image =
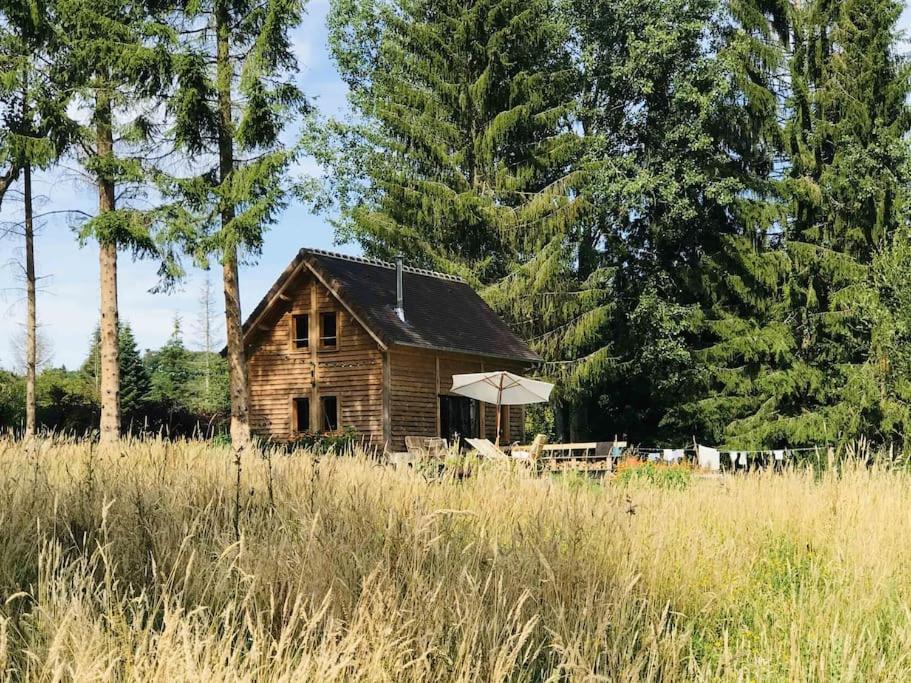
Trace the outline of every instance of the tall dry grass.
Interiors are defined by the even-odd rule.
[[[838,476],[796,472],[695,481],[684,490],[524,478],[497,468],[465,481],[432,481],[357,458],[251,457],[244,461],[238,543],[234,531],[234,470],[230,451],[199,443],[131,442],[112,452],[79,442],[44,441],[34,454],[15,442],[0,442],[0,671],[10,680],[302,681],[779,680],[911,680],[911,482],[905,474],[848,467]]]

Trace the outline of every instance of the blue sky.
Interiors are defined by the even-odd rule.
[[[98,251],[93,242],[80,249],[69,223],[62,216],[49,216],[41,221],[41,230],[36,241],[37,272],[42,279],[37,302],[42,337],[48,340],[52,364],[76,368],[86,356],[90,337],[98,318]],[[187,345],[194,347],[194,325],[199,309],[198,301],[204,274],[194,269],[178,291],[168,294],[152,294],[148,291],[157,283],[155,264],[148,262],[133,262],[125,254],[120,259],[119,294],[121,318],[132,326],[141,349],[159,347],[169,336],[175,314],[182,318]],[[296,205],[289,207],[277,225],[268,234],[259,262],[241,268],[242,311],[250,311],[301,246],[328,248],[357,254],[356,245],[335,246],[332,230],[323,217],[311,215],[306,208]],[[325,116],[342,115],[346,112],[345,89],[327,53],[325,20],[330,0],[311,0],[307,15],[294,36],[301,69],[300,84]],[[16,339],[21,337],[24,306],[20,267],[16,264],[21,258],[20,238],[10,237],[0,240],[0,369],[16,366]],[[46,196],[41,212],[77,207],[91,212],[96,201],[92,188],[77,180],[71,172],[35,178],[35,193]],[[11,220],[20,208],[12,202],[5,202],[0,219]],[[217,303],[221,307],[220,271],[213,268],[212,277]],[[902,24],[906,31],[911,25],[911,14],[907,9]],[[311,164],[311,172],[319,171]]]

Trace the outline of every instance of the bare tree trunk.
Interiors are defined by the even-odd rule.
[[[231,433],[233,446],[237,449],[246,448],[250,443],[248,380],[243,339],[237,268],[236,250],[232,249],[230,254],[225,251],[223,267],[226,323],[227,357],[229,368],[231,407]]]
[[[231,431],[232,445],[238,454],[237,478],[239,492],[240,468],[239,453],[251,446],[248,379],[243,339],[237,256],[237,246],[231,238],[227,238],[222,257],[226,323],[227,355],[229,371],[231,407]],[[217,52],[216,56],[219,109],[218,145],[219,149],[219,180],[223,183],[229,178],[234,169],[232,103],[232,84],[233,70],[231,62],[229,37],[230,29],[229,18],[225,1],[221,0],[216,9]],[[235,219],[235,207],[229,201],[221,207],[221,224],[223,230]]]
[[[36,280],[34,256],[34,235],[31,172],[31,165],[27,160],[23,169],[24,173],[25,257],[27,306],[26,335],[26,412],[25,435],[26,439],[32,439],[36,433],[36,393],[35,389],[37,364],[37,327],[36,304]]]
[[[102,443],[110,443],[119,440],[121,422],[119,348],[119,318],[117,294],[117,244],[106,240],[100,243],[100,342],[99,346],[100,366],[100,401],[101,405],[100,436]],[[112,111],[109,98],[101,91],[96,100],[97,136],[97,155],[102,158],[110,158],[113,153]],[[99,213],[103,214],[115,210],[115,193],[113,181],[103,176],[98,179],[99,203]]]

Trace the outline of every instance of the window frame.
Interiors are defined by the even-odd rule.
[[[318,312],[317,330],[318,350],[321,352],[328,352],[330,353],[338,351],[341,346],[341,318],[340,311],[333,309],[325,309]],[[335,322],[335,344],[331,346],[326,345],[324,340],[331,337],[324,336],[323,331],[323,318],[328,315],[334,316]]]
[[[301,311],[297,312],[292,311],[290,315],[290,345],[291,351],[298,353],[309,353],[310,349],[310,334],[312,322],[309,311],[305,312]],[[297,320],[300,318],[306,318],[307,322],[307,335],[302,339],[306,342],[304,346],[298,346],[297,341],[302,338],[297,337]]]

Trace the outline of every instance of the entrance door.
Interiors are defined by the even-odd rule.
[[[447,439],[452,443],[458,438],[476,438],[480,435],[479,422],[479,406],[477,401],[466,397],[452,396],[440,396],[440,426],[441,432],[440,436]]]

